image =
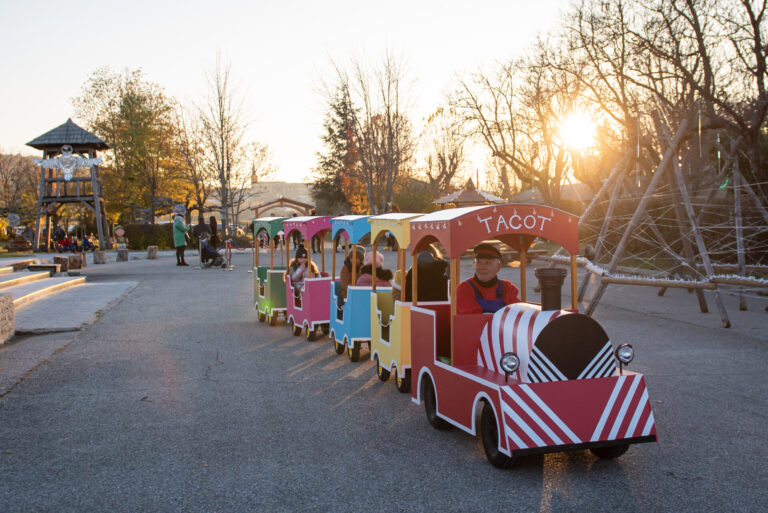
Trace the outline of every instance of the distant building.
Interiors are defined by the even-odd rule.
[[[263,182],[253,182],[251,188],[250,192],[246,197],[246,203],[251,208],[263,203],[277,199],[281,197],[309,204],[314,204],[309,183],[295,182]],[[276,216],[290,216],[297,211],[294,209],[283,207],[277,207],[269,211],[265,216],[274,214]],[[254,213],[248,208],[248,213],[244,212],[241,221],[244,221],[246,216],[250,216],[248,220],[252,219]]]
[[[309,183],[295,182],[257,182],[253,181],[245,196],[238,221],[241,226],[249,223],[255,218],[253,207],[271,201],[284,198],[311,205],[313,201]],[[285,206],[276,206],[269,209],[260,216],[282,216],[289,217],[299,212],[295,209]],[[219,203],[215,197],[210,197],[206,202],[207,209],[217,209],[205,214],[206,218],[210,215],[215,215],[220,222],[221,214],[217,210]]]

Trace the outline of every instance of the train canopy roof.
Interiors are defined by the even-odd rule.
[[[517,250],[527,249],[537,236],[555,242],[573,254],[578,254],[578,217],[562,210],[544,205],[528,204],[503,204],[499,205],[477,206],[443,210],[431,213],[410,221],[410,233],[413,244],[410,251],[414,254],[422,250],[431,242],[438,241],[444,247],[447,258],[457,258],[465,251],[486,240],[498,240]]]
[[[332,239],[336,239],[337,235],[341,234],[343,238],[348,240],[354,244],[359,242],[361,238],[370,233],[372,227],[368,221],[370,216],[364,215],[347,215],[336,217],[331,219],[332,233]]]
[[[279,232],[283,230],[282,221],[287,218],[283,217],[265,217],[263,218],[258,218],[253,220],[254,230],[254,237],[256,237],[260,231],[264,230],[270,238],[274,238]]]
[[[311,240],[311,238],[318,234],[324,235],[324,233],[331,229],[331,222],[332,216],[303,216],[287,218],[283,221],[283,228],[286,239],[292,232],[297,231],[307,240]]]
[[[424,215],[417,213],[390,213],[372,217],[368,220],[371,225],[371,242],[375,241],[378,236],[384,232],[391,232],[397,241],[400,248],[407,248],[410,243],[410,236],[409,221]]]

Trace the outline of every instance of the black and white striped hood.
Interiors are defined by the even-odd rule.
[[[587,316],[562,310],[556,311],[541,311],[539,306],[526,303],[516,303],[497,311],[485,328],[481,337],[481,345],[478,351],[478,365],[500,372],[499,359],[503,353],[513,351],[520,358],[520,366],[514,377],[522,381],[531,383],[616,376],[616,366],[611,343],[602,327],[593,319]]]

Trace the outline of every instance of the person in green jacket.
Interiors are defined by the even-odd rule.
[[[173,228],[174,245],[176,249],[177,266],[188,266],[184,258],[184,252],[187,244],[186,237],[189,227],[184,224],[184,216],[180,212],[176,212],[174,217]]]

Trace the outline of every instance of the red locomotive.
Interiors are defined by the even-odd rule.
[[[473,435],[480,433],[488,460],[497,467],[509,467],[517,457],[530,453],[588,449],[601,458],[616,458],[625,452],[630,444],[656,441],[656,429],[643,375],[622,369],[633,359],[633,348],[625,344],[615,350],[604,330],[594,319],[578,313],[576,301],[576,256],[578,252],[578,218],[566,212],[542,205],[512,204],[443,210],[411,220],[411,250],[414,256],[428,244],[439,241],[450,261],[450,301],[418,305],[417,279],[413,279],[411,317],[412,401],[424,404],[430,424],[440,430],[453,425]],[[459,281],[459,257],[468,249],[485,240],[499,240],[520,253],[521,270],[520,301],[492,313],[459,315],[456,310],[456,288]],[[570,279],[573,302],[571,311],[560,309],[560,289],[567,270],[551,268],[536,270],[542,289],[542,305],[526,302],[525,253],[537,237],[555,242],[571,253]]]

